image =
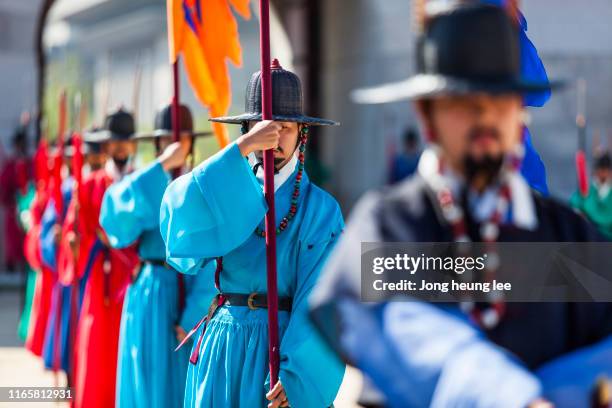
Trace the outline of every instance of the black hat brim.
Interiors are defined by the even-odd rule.
[[[293,122],[305,124],[313,126],[338,126],[339,123],[331,120],[301,115],[294,116],[274,115],[272,120],[282,122]],[[262,121],[262,115],[253,113],[245,113],[240,115],[212,118],[208,120],[215,122],[233,124],[242,124],[243,122],[256,121]]]
[[[101,131],[89,132],[85,133],[83,137],[83,142],[96,143],[105,143],[114,140],[126,141],[133,140],[134,136],[133,135],[128,137],[112,132],[108,130],[99,130]]]
[[[145,132],[136,134],[132,139],[139,141],[144,141],[151,140],[164,137],[172,137],[174,133],[170,130],[159,129],[152,132]],[[199,137],[203,137],[212,136],[214,132],[208,131],[200,131],[198,132],[190,132],[191,136],[195,138]]]
[[[477,93],[495,94],[541,92],[559,88],[565,84],[561,81],[541,82],[532,82],[520,79],[510,79],[499,81],[486,81],[470,80],[434,74],[418,74],[406,80],[356,90],[351,93],[351,98],[354,102],[362,104],[379,104],[410,100],[424,99],[447,95],[465,95]]]
[[[83,141],[87,143],[104,143],[110,140],[111,140],[111,135],[109,131],[105,130],[99,130],[101,131],[87,132],[85,133],[83,137]]]

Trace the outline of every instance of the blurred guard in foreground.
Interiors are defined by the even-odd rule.
[[[339,206],[333,197],[310,182],[304,168],[304,152],[310,126],[336,124],[332,121],[307,116],[302,113],[301,83],[296,75],[283,69],[274,60],[272,67],[273,121],[261,121],[261,75],[258,71],[251,77],[246,94],[246,113],[232,117],[215,118],[216,121],[243,125],[243,136],[170,185],[165,193],[161,210],[161,232],[165,242],[168,262],[183,273],[204,275],[214,281],[218,291],[208,313],[199,325],[188,371],[185,399],[185,407],[265,407],[324,408],[332,405],[343,376],[343,366],[319,337],[307,318],[307,299],[318,277],[321,266],[343,229],[343,221]],[[262,152],[274,148],[276,174],[274,178],[277,222],[280,358],[280,380],[270,392],[268,380],[268,320],[266,290],[266,263],[264,219],[267,210],[263,192]]]
[[[471,308],[440,307],[420,302],[394,302],[366,305],[359,302],[361,242],[533,242],[576,242],[601,240],[594,228],[565,205],[533,192],[519,171],[522,153],[523,93],[549,89],[549,83],[526,82],[520,75],[519,28],[502,7],[460,2],[445,2],[441,7],[430,7],[424,33],[417,45],[417,75],[400,83],[362,91],[356,97],[361,100],[414,101],[430,146],[422,155],[416,175],[388,191],[368,193],[356,206],[341,242],[332,254],[312,300],[312,318],[335,347],[373,381],[391,407],[521,407],[547,405],[546,399],[567,407],[589,406],[590,391],[599,374],[612,372],[611,356],[612,306],[604,303],[504,303],[502,298],[471,304]]]
[[[158,158],[151,164],[128,175],[120,181],[110,186],[104,195],[99,221],[113,248],[125,248],[137,243],[141,265],[126,292],[121,319],[118,356],[116,406],[130,408],[177,407],[182,406],[189,355],[187,348],[174,352],[178,344],[206,311],[215,290],[210,280],[205,276],[188,276],[185,280],[165,262],[165,250],[159,228],[159,210],[163,194],[171,179],[170,172],[184,166],[194,136],[191,113],[186,106],[181,106],[182,141],[172,143],[172,110],[170,104],[158,112],[155,121],[155,131],[150,134],[139,134],[134,139],[138,141],[151,141],[155,143]],[[199,281],[209,287],[208,296],[204,288],[196,286]]]

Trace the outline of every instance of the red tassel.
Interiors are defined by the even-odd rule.
[[[200,335],[195,348],[194,349],[191,355],[189,360],[191,364],[197,364],[198,359],[199,357],[199,353],[204,335],[203,331]]]
[[[578,182],[578,185],[580,193],[585,198],[588,194],[589,189],[588,180],[586,161],[585,153],[581,150],[576,153],[576,166]]]

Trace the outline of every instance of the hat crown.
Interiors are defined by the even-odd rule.
[[[597,169],[611,169],[612,167],[612,158],[610,154],[611,153],[606,152],[602,153],[601,153],[595,157],[594,164],[594,168]]]
[[[158,111],[155,117],[154,125],[156,131],[172,132],[173,128],[173,113],[172,104],[168,104]],[[190,109],[185,105],[180,105],[179,110],[181,131],[193,132],[193,118]]]
[[[135,130],[135,122],[133,116],[122,108],[106,117],[105,122],[104,129],[110,131],[114,138],[123,139],[128,139],[134,134]]]
[[[417,69],[419,73],[444,75],[451,77],[484,81],[518,77],[520,73],[520,55],[519,32],[504,9],[495,5],[473,4],[463,4],[445,10],[431,17],[424,33],[417,43]]]
[[[274,59],[271,66],[272,94],[272,110],[274,116],[301,116],[303,113],[301,82],[297,75],[282,68],[277,59]],[[245,99],[245,112],[253,114],[262,114],[262,99],[261,70],[253,74],[248,84]]]

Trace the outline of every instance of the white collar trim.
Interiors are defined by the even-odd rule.
[[[274,190],[275,192],[290,178],[298,164],[298,159],[296,154],[293,154],[291,160],[282,167],[274,177]],[[262,185],[263,187],[264,173],[263,166],[259,166],[255,175]],[[253,168],[258,162],[256,157],[254,153],[250,153],[247,157],[250,167]]]
[[[512,223],[519,228],[533,231],[537,228],[538,224],[533,196],[530,187],[524,179],[518,172],[513,171],[507,173],[509,187],[511,192],[512,202]],[[418,169],[419,174],[427,180],[431,180],[438,172],[439,161],[437,151],[433,148],[428,148],[423,153],[419,162]],[[460,176],[447,169],[447,171],[437,179],[448,185],[453,194],[457,195],[461,188],[463,182]],[[490,208],[494,209],[494,206]]]

